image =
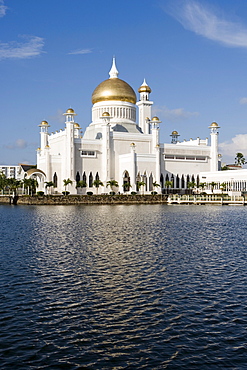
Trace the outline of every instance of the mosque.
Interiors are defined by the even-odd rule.
[[[138,191],[138,183],[142,182],[143,192],[148,194],[154,191],[161,192],[169,181],[172,189],[177,192],[184,192],[189,182],[194,182],[199,184],[201,172],[207,173],[219,171],[218,140],[218,125],[215,121],[209,126],[211,140],[199,138],[179,141],[179,135],[176,130],[171,133],[170,143],[160,143],[160,126],[161,122],[158,117],[152,115],[152,107],[153,103],[150,99],[151,89],[145,80],[138,90],[139,95],[138,100],[135,92],[129,84],[119,78],[114,57],[109,74],[109,78],[99,84],[92,93],[92,120],[82,136],[80,125],[75,121],[76,113],[71,107],[64,113],[65,121],[65,128],[53,133],[48,133],[49,125],[47,121],[42,121],[40,125],[40,146],[37,151],[37,169],[31,173],[37,177],[39,184],[39,190],[45,190],[46,182],[54,182],[54,187],[50,190],[54,193],[61,193],[64,189],[64,180],[69,179],[73,182],[66,188],[72,194],[76,194],[81,191],[89,191],[103,193],[109,193],[110,189],[106,183],[111,180],[117,181],[119,186],[115,190],[121,193],[126,192]],[[94,180],[99,180],[104,184],[97,189],[94,185]],[[87,186],[81,189],[76,186],[80,180]]]

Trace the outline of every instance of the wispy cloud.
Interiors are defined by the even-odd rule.
[[[71,55],[79,55],[92,53],[92,49],[78,49],[73,51],[72,51],[67,54]]]
[[[247,155],[247,134],[239,134],[235,136],[229,141],[226,141],[219,144],[219,146],[221,153],[222,154],[226,156],[230,156],[233,158],[235,158],[236,153],[239,152],[244,153],[242,154]]]
[[[20,43],[16,42],[2,43],[0,41],[0,60],[7,59],[25,59],[37,56],[43,53],[44,39],[40,37],[34,36],[20,36],[27,41]]]
[[[184,110],[184,108],[169,109],[168,107],[164,106],[162,107],[158,106],[154,106],[153,110],[154,114],[156,114],[161,117],[159,118],[165,119],[169,121],[174,122],[185,120],[191,117],[195,117],[199,116],[199,113],[197,112],[189,112]]]
[[[247,27],[239,22],[235,22],[225,19],[219,12],[216,8],[211,8],[200,3],[200,2],[192,0],[184,0],[180,1],[173,1],[171,7],[165,10],[184,26],[183,27],[192,31],[197,34],[230,47],[247,47]]]
[[[25,140],[20,138],[21,139],[17,139],[15,142],[7,144],[6,146],[5,144],[5,148],[10,149],[23,149],[27,148],[28,144]]]
[[[0,17],[4,17],[6,14],[7,8],[8,10],[7,6],[4,5],[4,0],[0,0]]]
[[[244,97],[240,99],[239,103],[243,105],[246,104],[247,104],[247,97]]]

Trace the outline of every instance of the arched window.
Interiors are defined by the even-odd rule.
[[[187,180],[186,178],[187,185],[190,181],[190,177],[191,176],[187,175]]]
[[[185,188],[185,184],[184,175],[182,175],[181,182],[181,187],[182,189]]]
[[[54,189],[55,188],[57,188],[57,176],[56,171],[53,176]]]
[[[199,175],[197,175],[197,181],[196,182],[198,188],[200,183]]]
[[[76,178],[76,182],[77,184],[80,180],[80,175],[78,171],[77,170]]]
[[[164,179],[163,174],[161,174],[160,179],[161,188],[165,187],[164,186]]]
[[[89,179],[89,187],[93,187],[93,177],[92,172],[90,172]]]
[[[130,190],[130,177],[128,171],[125,171],[123,175],[123,191],[125,192]]]
[[[172,174],[171,178],[172,186],[170,187],[174,188],[174,175]]]
[[[95,178],[96,181],[99,181],[99,175],[97,171]]]
[[[166,174],[165,181],[169,181],[169,176],[170,175]]]
[[[153,181],[154,183],[153,178],[152,172],[149,177],[149,191],[153,191]]]
[[[176,180],[176,188],[179,188],[180,186],[180,181],[179,176],[177,173]]]
[[[147,191],[147,177],[146,172],[145,170],[143,177],[143,181],[145,184],[145,191]]]
[[[84,170],[84,172],[82,178],[82,179],[86,184],[87,180],[86,175]]]

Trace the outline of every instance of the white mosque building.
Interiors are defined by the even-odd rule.
[[[178,192],[186,190],[188,182],[194,182],[199,184],[201,172],[207,173],[219,171],[218,140],[218,125],[215,121],[209,126],[211,140],[198,138],[180,142],[178,131],[173,131],[171,135],[171,142],[166,144],[160,142],[160,126],[161,122],[158,117],[152,115],[152,107],[153,103],[150,99],[151,88],[147,84],[145,80],[138,90],[139,96],[138,101],[134,91],[130,85],[118,77],[118,72],[114,58],[108,78],[99,84],[92,93],[92,122],[88,125],[82,137],[80,125],[75,120],[76,113],[71,107],[64,113],[65,121],[65,128],[55,133],[48,133],[49,125],[47,121],[42,121],[40,125],[40,146],[37,151],[37,170],[32,172],[39,180],[39,190],[45,190],[46,182],[53,182],[55,185],[51,192],[61,193],[64,189],[64,179],[70,179],[73,183],[67,187],[71,194],[78,194],[76,186],[79,181],[83,180],[87,185],[83,192],[89,191],[103,193],[107,193],[111,190],[107,185],[108,180],[115,180],[120,185],[116,191],[123,192],[138,191],[137,182],[144,182],[142,191],[146,193],[163,190],[167,181],[172,183],[171,188]],[[101,180],[104,185],[96,189],[93,185],[95,179]],[[159,188],[152,184],[160,184]]]

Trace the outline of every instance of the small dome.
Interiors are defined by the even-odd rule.
[[[40,125],[45,126],[43,125],[48,125],[48,122],[44,120],[45,121],[42,121]]]
[[[150,118],[148,117],[144,118],[149,121],[150,121]]]
[[[178,135],[178,133],[175,129],[173,132],[172,130],[172,135]]]
[[[159,121],[159,118],[156,116],[155,115],[152,119],[152,121]]]
[[[67,109],[66,113],[75,113],[74,110],[75,109],[70,108],[68,109]]]
[[[108,112],[104,112],[102,115],[102,117],[110,117],[110,114]]]
[[[216,122],[212,122],[211,125],[211,127],[219,127],[217,123]]]
[[[139,93],[144,92],[152,93],[150,92],[152,91],[151,88],[147,85],[148,86],[143,86],[142,84],[138,90]]]
[[[80,128],[80,125],[78,123],[74,123],[74,127],[76,128]]]
[[[92,103],[94,104],[103,101],[122,101],[129,102],[133,104],[137,103],[136,102],[136,95],[134,91],[130,85],[124,81],[118,78],[111,78],[104,81],[97,86],[94,91],[92,95]]]

